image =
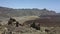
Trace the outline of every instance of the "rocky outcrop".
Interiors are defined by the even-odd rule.
[[[36,32],[40,34],[44,33],[44,34],[48,33],[46,34],[54,34],[58,32],[59,34],[60,28],[59,30],[60,26],[59,28],[57,27],[53,27],[55,26],[50,27],[47,25],[52,25],[50,24],[55,23],[54,21],[51,21],[52,20],[54,19],[47,19],[49,18],[42,19],[38,18],[33,20],[28,20],[26,21],[22,24],[18,23],[20,22],[16,20],[17,19],[11,18],[9,19],[7,24],[3,25],[5,29],[4,29],[2,33],[5,34],[5,33],[8,34],[8,33],[11,34],[17,34],[30,33],[35,33]],[[53,22],[51,23],[50,23],[50,21]],[[10,21],[11,21],[11,22],[10,23]],[[58,30],[58,31],[57,32],[57,30]]]

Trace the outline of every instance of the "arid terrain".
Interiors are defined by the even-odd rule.
[[[60,34],[60,14],[55,12],[55,11],[50,10],[52,11],[50,11],[44,8],[44,9],[41,10],[39,9],[34,8],[36,9],[15,9],[3,7],[0,7],[0,34]]]
[[[16,21],[14,22],[11,23],[13,24],[8,25],[8,22],[10,18],[8,18],[2,21],[0,25],[0,34],[59,34],[60,32],[60,27],[50,26],[52,27],[46,26],[40,26],[40,29],[37,30],[36,28],[29,26],[29,24],[32,25],[31,23],[34,23],[34,19],[35,20],[39,18],[40,20],[40,17],[36,16],[26,16],[22,17],[11,17],[16,20]],[[20,25],[19,24],[17,28],[16,24],[16,22],[17,21],[18,21]],[[37,24],[37,22],[35,23]],[[47,24],[46,23],[46,25],[47,25]],[[37,27],[38,27],[39,26],[37,26]]]

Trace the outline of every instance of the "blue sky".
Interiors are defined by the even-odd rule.
[[[45,8],[51,10],[53,10],[57,12],[60,12],[60,0],[0,0],[0,6],[13,8],[37,8],[41,9]]]

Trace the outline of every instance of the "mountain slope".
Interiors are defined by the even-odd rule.
[[[0,7],[0,17],[2,17],[3,19],[3,17],[7,18],[11,16],[13,17],[24,16],[30,16],[34,15],[34,16],[47,15],[55,15],[57,13],[54,11],[50,11],[46,9],[35,9],[37,8],[31,9],[16,9],[4,7]]]

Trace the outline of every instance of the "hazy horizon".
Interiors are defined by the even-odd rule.
[[[47,8],[45,9],[56,11],[58,13],[60,13],[60,0],[0,0],[0,6],[4,7],[13,8],[19,9],[20,8],[36,8],[40,9]]]

